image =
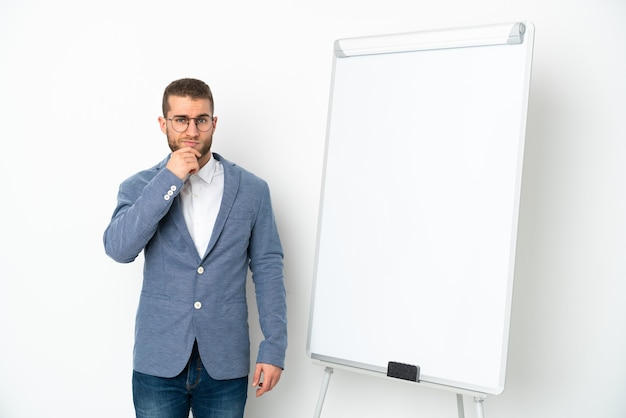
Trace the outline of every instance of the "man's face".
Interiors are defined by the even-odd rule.
[[[199,161],[201,167],[211,158],[210,151],[212,143],[212,138],[217,122],[217,116],[210,120],[213,116],[211,107],[208,99],[193,99],[187,96],[183,97],[179,96],[170,96],[168,100],[169,101],[170,109],[165,117],[159,117],[159,121],[162,132],[167,136],[168,144],[172,152],[185,147],[191,147],[199,151],[202,155]],[[186,129],[181,132],[177,132],[173,126],[174,121],[171,119],[178,119],[180,118],[186,118],[189,123]],[[209,125],[209,129],[205,132],[199,130],[196,124],[196,119],[208,119]]]

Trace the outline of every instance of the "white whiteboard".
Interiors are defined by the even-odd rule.
[[[313,359],[385,373],[389,360],[421,367],[421,381],[490,394],[500,394],[504,389],[515,256],[518,213],[534,28],[531,23],[513,23],[486,27],[361,38],[335,42],[323,185],[319,219],[316,261],[307,350]],[[508,32],[518,36],[511,42]],[[504,42],[495,39],[503,32]]]

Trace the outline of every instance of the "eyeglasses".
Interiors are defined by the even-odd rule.
[[[202,116],[197,118],[177,117],[166,119],[172,122],[172,127],[176,132],[180,133],[184,132],[188,129],[190,121],[194,119],[198,131],[205,132],[209,131],[212,127],[214,117],[206,115],[208,116]]]

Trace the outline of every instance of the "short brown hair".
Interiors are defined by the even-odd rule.
[[[214,112],[214,103],[212,93],[208,85],[200,80],[189,78],[184,78],[172,82],[166,87],[163,96],[162,106],[163,116],[166,117],[169,110],[170,110],[169,101],[170,96],[190,97],[193,99],[208,99],[210,103],[211,111]]]

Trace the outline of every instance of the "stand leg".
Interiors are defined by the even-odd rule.
[[[484,418],[483,404],[484,400],[484,399],[479,397],[475,397],[474,400],[476,408],[477,418]]]
[[[458,413],[459,418],[465,418],[464,410],[463,395],[459,394],[457,394],[456,397],[457,397],[457,401]]]
[[[331,367],[326,367],[324,376],[315,412],[314,418],[320,418],[323,405],[328,387],[333,370]]]

